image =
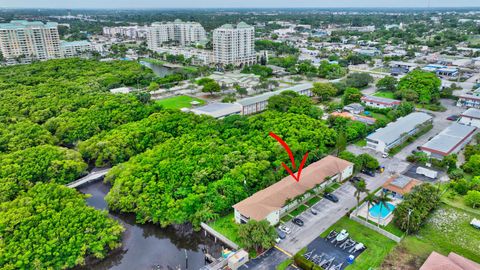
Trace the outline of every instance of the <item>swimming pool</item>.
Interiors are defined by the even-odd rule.
[[[383,205],[380,208],[380,204],[377,204],[375,205],[369,209],[369,212],[372,217],[378,218],[379,216],[382,218],[386,218],[395,208],[395,206],[393,204],[387,203],[388,208]]]

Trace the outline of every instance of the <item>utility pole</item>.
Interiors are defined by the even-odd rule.
[[[413,209],[409,208],[408,211],[407,222],[407,226],[406,235],[408,236],[409,227],[410,217],[410,216],[413,211]]]

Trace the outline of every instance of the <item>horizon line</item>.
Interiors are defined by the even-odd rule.
[[[309,6],[295,7],[290,6],[280,7],[212,7],[153,7],[122,7],[118,8],[102,7],[37,7],[0,7],[0,9],[40,9],[63,10],[145,10],[149,9],[162,10],[197,10],[220,9],[248,9],[252,10],[267,9],[275,10],[284,9],[396,9],[400,8],[411,9],[428,9],[443,8],[460,9],[464,9],[471,8],[480,9],[480,5],[478,6],[463,6],[459,7],[445,6],[375,6],[363,7],[347,6],[349,7],[341,6],[330,6],[326,7],[314,6],[307,7]]]

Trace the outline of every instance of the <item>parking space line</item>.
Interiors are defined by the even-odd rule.
[[[274,247],[278,250],[285,254],[286,255],[290,257],[293,257],[293,255],[292,255],[286,251],[276,245]]]

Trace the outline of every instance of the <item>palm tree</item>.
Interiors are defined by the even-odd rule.
[[[368,193],[368,189],[366,188],[366,184],[364,180],[362,180],[358,182],[353,186],[355,187],[355,191],[354,196],[356,197],[357,201],[356,215],[358,215],[360,199],[361,194],[364,193]]]
[[[369,193],[367,190],[367,194],[365,198],[365,202],[367,203],[367,215],[366,217],[368,223],[369,217],[369,210],[371,205],[377,203],[377,198],[374,193]]]
[[[380,226],[380,222],[382,210],[383,207],[385,207],[390,210],[388,204],[388,202],[390,202],[393,200],[389,197],[390,193],[388,192],[382,191],[380,195],[376,197],[377,202],[380,206],[380,209],[378,217],[378,221],[377,225],[378,227]]]

